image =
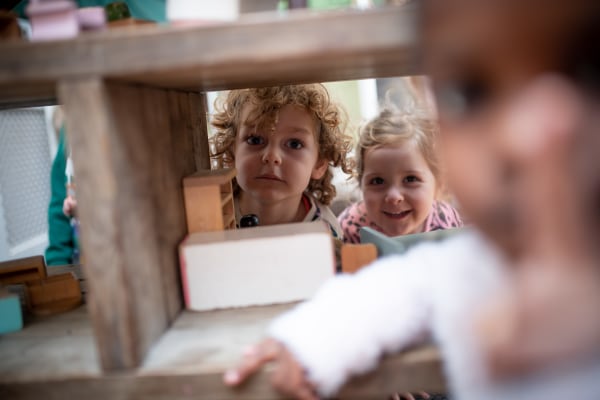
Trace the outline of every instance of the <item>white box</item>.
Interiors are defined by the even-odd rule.
[[[167,20],[171,22],[186,21],[210,22],[227,21],[232,21],[237,19],[239,15],[239,0],[167,0],[166,9]]]
[[[225,308],[273,304],[309,299],[324,282],[335,274],[335,256],[330,230],[321,220],[309,223],[301,223],[266,226],[214,232],[202,232],[190,234],[180,245],[180,259],[185,302],[188,309],[200,311]]]

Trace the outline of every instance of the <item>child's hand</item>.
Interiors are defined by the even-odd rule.
[[[68,217],[74,216],[76,212],[77,206],[77,201],[71,196],[67,196],[64,201],[63,204],[63,213]]]
[[[318,398],[313,385],[307,381],[304,370],[289,351],[279,342],[272,339],[267,339],[254,346],[244,352],[243,358],[237,367],[229,370],[223,375],[224,383],[229,386],[237,386],[243,382],[267,363],[274,362],[274,368],[271,374],[271,385],[282,394],[303,400],[317,400]]]

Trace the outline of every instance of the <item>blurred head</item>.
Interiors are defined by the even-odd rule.
[[[449,185],[461,204],[462,211],[513,258],[520,258],[533,246],[549,246],[563,236],[575,247],[599,234],[600,164],[593,155],[599,147],[600,127],[598,98],[600,77],[600,2],[585,0],[548,3],[542,0],[430,0],[425,2],[423,32],[426,70],[432,78],[438,104],[443,152]]]
[[[440,192],[440,167],[438,162],[436,141],[438,133],[437,123],[427,114],[418,110],[403,113],[385,108],[381,113],[362,128],[357,149],[357,176],[363,195],[364,202],[370,219],[378,225],[389,237],[420,232],[431,210],[433,201]]]
[[[225,167],[235,166],[238,170],[237,182],[244,191],[251,189],[252,175],[246,175],[249,171],[246,166],[238,165],[241,161],[248,162],[250,153],[257,158],[256,164],[269,162],[283,174],[290,167],[296,171],[289,175],[289,183],[294,185],[294,191],[298,191],[296,186],[302,186],[301,191],[307,190],[323,203],[328,204],[335,195],[335,188],[331,182],[333,174],[329,167],[341,167],[345,172],[349,172],[351,167],[346,155],[351,147],[351,137],[344,132],[345,127],[342,117],[342,110],[330,100],[326,88],[318,84],[235,90],[231,91],[216,104],[216,112],[211,123],[217,129],[213,140],[217,156]],[[295,156],[306,151],[315,152],[308,160],[299,161],[294,168],[291,164]],[[298,132],[310,133],[310,135],[298,136]],[[273,168],[269,173],[278,174]],[[245,158],[238,161],[238,156]]]

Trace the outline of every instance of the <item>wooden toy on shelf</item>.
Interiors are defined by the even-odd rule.
[[[34,256],[29,257],[2,262],[0,264],[0,285],[23,284],[32,281],[39,281],[47,277],[44,256]]]
[[[28,311],[35,315],[49,315],[70,310],[77,307],[82,304],[82,296],[79,281],[70,273],[64,273],[48,277],[43,280],[31,282],[27,284],[28,303]]]
[[[371,243],[361,244],[343,244],[341,248],[341,258],[342,272],[347,273],[353,273],[374,261],[377,257],[377,249],[375,245]]]
[[[75,37],[79,34],[80,28],[77,11],[77,6],[75,2],[70,0],[47,0],[43,1],[40,0],[36,1],[30,1],[26,9],[26,13],[30,20],[32,28],[31,39],[33,41],[57,40]]]
[[[236,174],[236,169],[221,169],[217,170],[205,170],[197,172],[183,179],[185,209],[188,233],[218,231],[226,229],[235,229],[235,212],[232,185],[232,181]]]
[[[47,315],[69,310],[82,304],[82,294],[78,276],[68,270],[62,269],[48,273],[43,256],[34,256],[0,263],[0,285],[12,285],[23,297],[24,305],[30,313],[38,315]]]

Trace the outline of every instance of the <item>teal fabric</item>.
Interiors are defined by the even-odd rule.
[[[45,260],[47,265],[64,265],[73,263],[74,249],[73,231],[68,217],[63,214],[63,203],[66,196],[66,175],[65,175],[67,148],[64,126],[60,131],[59,142],[56,155],[53,162],[51,172],[51,198],[48,210],[49,244],[45,252]]]
[[[139,19],[151,20],[158,22],[166,22],[166,0],[123,0],[127,4],[130,10],[132,17]],[[116,0],[75,0],[79,7],[104,6]],[[23,0],[13,9],[21,18],[26,18],[24,11],[28,3],[28,0]]]

